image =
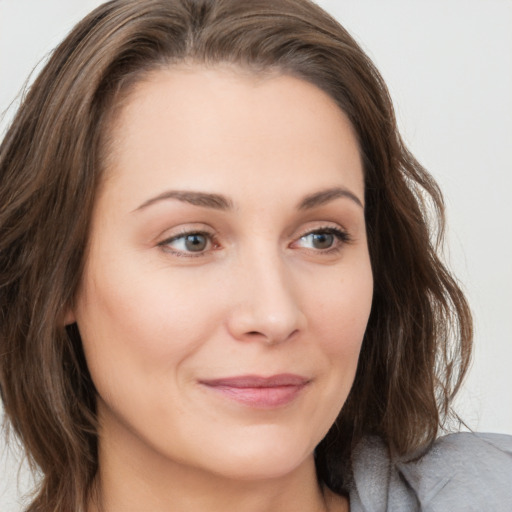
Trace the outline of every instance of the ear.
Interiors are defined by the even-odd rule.
[[[76,319],[74,311],[71,307],[70,307],[66,309],[65,314],[63,320],[63,325],[66,326],[70,325],[76,322]]]

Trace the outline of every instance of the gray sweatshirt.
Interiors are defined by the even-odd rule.
[[[411,462],[391,461],[385,445],[379,438],[368,438],[357,447],[353,455],[352,480],[350,487],[350,512],[512,512],[512,436],[495,434],[456,433],[439,438],[432,447],[421,459]]]

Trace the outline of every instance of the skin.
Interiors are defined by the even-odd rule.
[[[106,176],[93,214],[91,238],[82,284],[68,320],[78,322],[90,371],[98,392],[100,470],[97,482],[104,511],[236,511],[240,512],[349,510],[346,500],[317,485],[312,451],[333,423],[351,388],[371,304],[373,285],[364,220],[364,184],[359,148],[350,123],[331,98],[311,84],[285,75],[256,76],[236,68],[185,66],[154,72],[134,88],[113,125]],[[264,408],[241,403],[201,383],[205,380],[251,374],[264,377],[290,372],[307,378],[307,383],[286,404]],[[183,191],[222,195],[225,205],[215,195],[214,200],[183,195]],[[200,233],[188,240],[183,233]],[[334,229],[346,234],[332,235]]]

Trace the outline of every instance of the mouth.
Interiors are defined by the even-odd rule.
[[[267,377],[252,375],[247,375],[225,378],[206,380],[201,380],[200,384],[213,391],[218,393],[224,397],[250,407],[262,409],[269,409],[281,407],[292,403],[310,382],[310,379],[294,374],[280,374]]]

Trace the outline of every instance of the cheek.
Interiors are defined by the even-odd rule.
[[[105,378],[112,380],[133,379],[138,375],[169,374],[184,360],[200,347],[216,323],[211,305],[213,301],[208,293],[198,294],[195,285],[185,278],[182,282],[166,277],[166,272],[138,271],[131,265],[112,258],[109,265],[104,265],[100,273],[96,265],[95,275],[84,275],[84,286],[79,298],[76,315],[90,371],[98,387]],[[202,311],[201,317],[197,316],[198,311]]]
[[[326,352],[331,356],[353,356],[357,359],[371,309],[373,293],[373,282],[371,269],[369,264],[363,265],[356,271],[346,273],[337,281],[332,279],[329,286],[322,292],[318,289],[316,294],[310,296],[310,319],[314,324],[314,329],[321,334],[318,338]]]
[[[371,307],[373,291],[373,281],[369,264],[358,267],[359,272],[334,272],[330,279],[325,281],[325,286],[309,290],[307,306],[312,347],[310,353],[317,356],[319,362],[317,367],[322,369],[318,376],[318,384],[321,391],[321,400],[316,401],[314,413],[310,413],[315,432],[325,435],[336,419],[346,400],[352,386],[357,368],[362,343]]]
[[[361,265],[352,267],[351,272],[343,272],[338,280],[331,279],[330,285],[324,293],[312,296],[310,320],[314,322],[311,327],[317,334],[316,339],[321,348],[325,368],[324,381],[325,388],[323,408],[329,424],[324,425],[329,428],[343,406],[350,391],[355,377],[362,343],[371,308],[373,293],[373,281],[370,263],[365,258],[361,258]]]

